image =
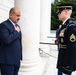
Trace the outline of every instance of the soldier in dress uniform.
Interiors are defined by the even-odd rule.
[[[61,19],[62,23],[62,28],[60,29],[59,38],[59,51],[58,55],[57,68],[59,72],[58,75],[71,75],[74,70],[75,72],[76,68],[76,24],[71,20],[72,8],[72,4],[64,3],[62,4],[60,4],[56,7],[58,8],[57,13],[57,15],[60,21]]]

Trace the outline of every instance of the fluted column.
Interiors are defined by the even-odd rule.
[[[15,6],[19,8],[21,11],[21,19],[19,23],[21,27],[22,33],[22,35],[23,39],[22,37],[23,43],[23,61],[21,62],[21,66],[20,70],[19,75],[42,75],[42,63],[41,59],[39,55],[39,33],[40,29],[39,31],[40,27],[40,0],[15,0]]]
[[[50,24],[51,10],[51,0],[41,0],[41,20],[40,25],[41,23],[40,28],[40,42],[47,42],[45,43],[49,42],[48,38],[47,38],[50,34]],[[47,44],[40,44],[40,48],[46,52],[48,53],[49,52],[49,48]]]

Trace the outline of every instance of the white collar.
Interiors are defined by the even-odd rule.
[[[15,27],[15,23],[13,21],[9,19],[9,20]]]
[[[65,20],[62,24],[63,26],[65,23],[69,18]]]

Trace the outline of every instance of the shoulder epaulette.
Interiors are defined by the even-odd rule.
[[[73,23],[68,25],[69,27],[74,26],[76,26],[76,24]]]

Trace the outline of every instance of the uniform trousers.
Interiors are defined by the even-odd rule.
[[[58,75],[62,75],[62,71],[58,69]]]
[[[18,75],[18,73],[20,65],[19,64],[15,65],[2,64],[1,65],[1,75]]]
[[[63,72],[63,75],[72,75],[70,74],[64,74]]]
[[[58,75],[71,75],[73,73],[68,74],[64,74],[61,70],[58,69]]]

